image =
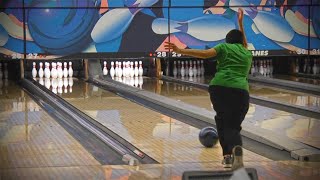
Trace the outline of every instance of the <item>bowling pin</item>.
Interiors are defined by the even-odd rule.
[[[50,78],[51,75],[50,70],[50,66],[49,68],[50,64],[47,62],[45,62],[45,67],[44,72],[45,78]]]
[[[176,61],[174,61],[173,74],[174,78],[175,77],[177,76],[177,72]]]
[[[194,62],[193,70],[193,74],[196,78],[197,74],[198,69],[197,71],[197,65],[195,60]]]
[[[133,62],[130,62],[130,77],[134,77],[134,73],[135,74],[133,66]]]
[[[312,71],[315,76],[317,72],[316,62],[316,59],[314,57],[313,61],[314,63],[313,64]]]
[[[53,78],[57,78],[57,74],[56,63],[52,62],[51,67],[52,65],[51,74],[52,79]]]
[[[108,74],[107,63],[105,60],[103,63],[104,64],[103,71],[103,75],[107,75]]]
[[[134,73],[135,77],[138,77],[139,73],[138,66],[138,61],[134,61],[136,62],[133,64],[135,64]]]
[[[118,65],[119,65],[118,72],[118,77],[122,80],[123,71],[122,66],[122,62],[119,62]]]
[[[44,75],[43,64],[41,61],[39,64],[39,67],[38,74],[40,78],[43,78]]]
[[[64,62],[63,65],[64,65],[63,72],[63,77],[66,78],[68,77],[68,73],[67,62]]]
[[[264,74],[263,64],[261,60],[259,62],[260,66],[259,64],[259,72],[261,75],[265,75]]]
[[[115,74],[114,63],[112,60],[111,65],[110,72],[110,76],[113,78]]]
[[[200,60],[197,60],[197,76],[200,76],[201,74]]]
[[[185,75],[185,71],[184,62],[181,62],[181,76],[184,77]]]
[[[33,78],[36,78],[37,75],[36,64],[37,63],[33,62],[32,75]]]
[[[72,62],[69,62],[69,66],[68,73],[69,77],[73,77],[73,73]]]
[[[188,76],[189,74],[189,70],[188,61],[186,61],[185,64],[185,75]]]
[[[58,78],[62,78],[63,77],[62,64],[63,63],[59,62],[57,64],[57,72]]]
[[[143,76],[143,70],[142,61],[139,61],[139,66],[138,73],[139,71],[139,76]]]
[[[293,29],[290,25],[283,17],[264,11],[260,11],[256,9],[254,8],[256,7],[250,7],[250,4],[245,0],[230,0],[229,3],[230,9],[235,10],[233,11],[238,12],[238,8],[239,6],[243,6],[244,14],[249,16],[253,21],[257,28],[263,35],[272,40],[280,42],[290,42],[293,38],[295,34],[294,30]]]
[[[91,38],[92,38],[94,42],[99,43],[106,42],[117,38],[123,34],[128,28],[134,17],[138,12],[142,10],[143,9],[138,7],[149,7],[158,2],[160,0],[135,0],[131,7],[136,7],[134,8],[118,8],[112,9],[105,13],[96,23],[91,33]]]
[[[193,75],[193,66],[192,68],[193,64],[191,60],[189,63],[189,77],[193,77],[194,73]],[[190,81],[190,78],[189,79]],[[193,80],[192,79],[192,81],[193,81]]]
[[[165,18],[159,18],[155,19],[152,23],[152,30],[157,34],[179,33],[179,32],[187,34],[197,39],[204,41],[216,41],[224,39],[229,31],[235,28],[235,23],[228,19],[218,15],[209,14],[183,22],[176,21],[172,20],[169,20]],[[170,22],[170,28],[168,27]]]
[[[255,72],[255,68],[254,63],[252,63],[251,68],[250,74],[251,73],[253,76]]]
[[[116,67],[115,68],[115,76],[118,77],[119,63],[117,60],[115,63]]]
[[[177,64],[177,76],[180,76],[181,74],[181,63],[178,59]]]
[[[201,76],[204,76],[205,71],[204,67],[203,60],[201,60]]]

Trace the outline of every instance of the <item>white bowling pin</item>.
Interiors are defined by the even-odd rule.
[[[189,68],[188,61],[185,61],[185,75],[188,76],[189,74]]]
[[[112,60],[111,65],[110,72],[110,76],[113,78],[115,74],[114,63]]]
[[[280,42],[290,42],[293,38],[295,34],[294,30],[293,29],[290,25],[283,17],[264,11],[260,11],[256,9],[254,8],[256,7],[250,7],[250,4],[245,0],[230,0],[229,3],[230,9],[235,10],[233,11],[238,12],[238,10],[239,6],[243,6],[244,14],[248,15],[251,18],[258,29],[263,35],[272,40]]]
[[[175,77],[177,76],[177,72],[176,61],[174,61],[173,74],[174,78]]]
[[[122,62],[117,63],[119,64],[118,71],[118,78],[119,76],[121,80],[123,74],[122,63]]]
[[[69,66],[68,73],[69,77],[73,77],[73,73],[72,62],[69,62]]]
[[[116,68],[115,66],[115,76],[118,77],[119,63],[117,60],[115,63]]]
[[[135,64],[134,73],[135,77],[138,77],[139,73],[138,66],[138,61],[134,61],[136,62],[133,64]]]
[[[37,63],[33,62],[32,75],[33,78],[36,78],[37,75],[36,64]]]
[[[316,59],[313,60],[314,63],[313,64],[312,71],[315,76],[317,72],[316,62]]]
[[[139,76],[143,76],[143,70],[142,61],[139,61],[139,66],[138,73],[139,71]]]
[[[107,75],[108,74],[107,63],[105,60],[103,63],[104,64],[103,71],[103,75]]]
[[[200,60],[197,60],[197,75],[200,76],[201,74]]]
[[[57,78],[57,74],[56,63],[52,62],[51,67],[52,65],[51,74],[52,79],[53,78]]]
[[[181,62],[181,76],[184,77],[185,75],[185,71],[184,62]]]
[[[193,75],[196,76],[197,76],[197,70],[198,72],[197,68],[197,65],[195,60],[194,62],[193,71]]]
[[[192,61],[190,61],[189,66],[189,77],[192,77],[194,75],[193,72],[193,67],[192,67],[193,65]],[[190,78],[189,79],[190,81]],[[192,81],[193,81],[193,80],[192,79]]]
[[[68,77],[68,73],[67,62],[64,62],[63,65],[64,65],[63,72],[63,77],[66,78]]]
[[[57,64],[57,72],[58,78],[62,78],[63,76],[62,64],[63,63],[59,62]]]
[[[130,77],[134,77],[135,72],[134,71],[133,62],[130,62]]]
[[[259,64],[259,71],[261,75],[265,75],[264,74],[263,64],[261,60],[259,62],[260,66]]]
[[[205,71],[204,67],[203,60],[201,60],[201,76],[204,76]]]
[[[255,71],[254,61],[251,65],[250,75],[251,73],[252,75],[256,72]]]
[[[45,62],[44,65],[45,66],[44,71],[44,77],[46,78],[50,78],[51,74],[50,73],[50,64],[47,62]]]
[[[235,23],[228,19],[217,15],[210,14],[195,18],[185,22],[182,22],[160,18],[155,19],[152,23],[152,30],[157,34],[161,34],[176,33],[180,32],[188,34],[200,40],[207,41],[216,41],[220,40],[225,39],[226,35],[230,30],[235,29]],[[170,30],[169,27],[169,22],[170,24]]]
[[[43,78],[44,75],[43,64],[41,61],[39,64],[39,67],[38,74],[40,78]]]

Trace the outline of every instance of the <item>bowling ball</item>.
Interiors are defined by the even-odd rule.
[[[201,130],[199,134],[199,140],[203,146],[207,147],[210,148],[208,147],[213,147],[218,141],[218,134],[216,129],[212,127],[206,127],[202,129]]]
[[[30,34],[36,44],[41,47],[41,49],[51,54],[62,55],[72,54],[83,51],[92,41],[90,34],[92,30],[99,18],[99,13],[97,8],[82,8],[85,7],[94,7],[94,1],[90,0],[67,0],[69,1],[61,0],[33,0],[30,4],[30,8],[27,12],[27,23]],[[69,8],[71,7],[83,7],[81,8]]]

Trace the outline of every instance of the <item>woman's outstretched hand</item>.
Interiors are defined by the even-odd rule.
[[[239,23],[243,21],[243,15],[244,13],[242,8],[238,8],[238,21]]]
[[[165,49],[171,51],[179,53],[179,49],[180,50],[174,43],[166,42],[165,41],[165,46],[164,44]]]

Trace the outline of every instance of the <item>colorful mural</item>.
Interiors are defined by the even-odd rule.
[[[320,13],[319,0],[310,1],[300,0],[168,0],[58,0],[54,1],[48,0],[8,0],[1,1],[0,18],[0,52],[3,58],[21,59],[26,54],[26,59],[47,59],[85,57],[89,58],[116,57],[166,57],[170,56],[181,57],[177,54],[170,54],[164,50],[163,45],[166,41],[176,42],[180,47],[204,49],[211,48],[224,41],[226,33],[232,29],[237,28],[237,12],[239,7],[243,8],[245,13],[244,24],[249,46],[254,56],[291,55],[307,55],[309,50],[310,54],[320,54]]]

